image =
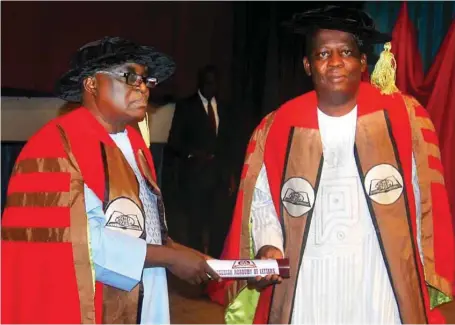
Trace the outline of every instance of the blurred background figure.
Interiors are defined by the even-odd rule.
[[[168,140],[169,156],[176,164],[175,172],[177,188],[177,195],[166,196],[179,202],[181,217],[187,226],[185,235],[189,246],[206,252],[210,255],[216,257],[220,255],[226,234],[228,230],[231,213],[232,200],[229,199],[234,189],[234,180],[231,151],[232,140],[231,136],[232,130],[227,105],[218,98],[218,82],[219,76],[216,67],[208,65],[199,70],[198,74],[197,91],[190,96],[177,102]]]

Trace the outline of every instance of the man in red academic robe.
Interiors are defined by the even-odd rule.
[[[426,111],[416,100],[398,93],[386,94],[369,84],[361,82],[361,76],[366,67],[365,45],[390,41],[390,36],[377,32],[370,17],[362,11],[331,6],[295,15],[288,25],[295,32],[306,36],[307,53],[303,61],[305,71],[312,79],[316,90],[291,100],[264,118],[253,134],[248,149],[235,214],[222,258],[289,258],[291,271],[290,279],[282,279],[276,275],[256,279],[250,283],[231,281],[211,288],[211,297],[227,305],[225,316],[227,323],[277,323],[308,324],[347,323],[440,323],[445,321],[439,307],[453,300],[452,286],[454,281],[454,246],[451,220],[435,131]]]
[[[149,90],[172,75],[175,66],[171,58],[147,46],[142,46],[117,37],[106,37],[79,48],[72,62],[72,67],[57,83],[57,94],[64,100],[82,103],[81,107],[48,123],[31,138],[18,157],[9,185],[5,212],[2,217],[2,252],[1,323],[85,323],[137,323],[158,324],[169,323],[169,307],[166,274],[166,268],[178,277],[193,283],[200,283],[218,275],[207,265],[205,255],[173,242],[168,235],[162,196],[157,184],[151,155],[140,134],[128,125],[143,119],[146,113]]]

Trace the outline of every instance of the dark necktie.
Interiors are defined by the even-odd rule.
[[[207,107],[209,120],[212,127],[216,134],[216,120],[214,110],[211,103],[211,99],[208,99],[208,103]]]

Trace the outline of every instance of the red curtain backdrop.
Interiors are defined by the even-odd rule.
[[[425,81],[424,86],[428,89],[432,84],[432,90],[426,105],[428,111],[434,124],[439,137],[442,163],[444,167],[445,179],[451,206],[452,217],[455,225],[455,125],[455,20],[452,24],[432,67]]]
[[[426,108],[430,115],[438,134],[441,152],[441,158],[444,169],[446,185],[448,192],[452,216],[455,225],[455,137],[454,129],[455,125],[455,21],[454,19],[428,73],[424,79],[422,64],[416,40],[416,31],[408,15],[408,3],[404,2],[392,34],[392,50],[397,62],[397,85],[400,90],[417,98]]]
[[[398,88],[403,92],[411,95],[417,97],[419,87],[422,83],[424,79],[423,67],[416,39],[416,30],[408,14],[407,2],[404,2],[399,13],[398,19],[392,32],[392,51],[394,54],[397,64],[397,74],[396,83]]]
[[[447,73],[451,71],[446,69],[453,67],[453,58],[455,54],[453,42],[453,37],[455,26],[455,20],[453,20],[451,24],[443,42],[427,74],[423,83],[419,88],[419,95],[423,98],[423,102],[426,106],[434,88],[435,88],[435,83],[438,78],[445,77],[453,76],[454,72]],[[454,89],[453,82],[451,86],[447,89]],[[436,124],[438,121],[432,121]],[[448,83],[447,86],[450,86]]]
[[[40,2],[36,1],[24,2],[1,2],[2,34],[2,87],[48,92],[52,92],[54,83],[59,76],[68,69],[70,56],[82,45],[105,36],[121,36],[148,45],[154,46],[159,50],[171,55],[177,63],[177,71],[171,83],[172,92],[178,96],[188,95],[195,90],[197,69],[205,64],[212,63],[218,66],[222,75],[221,88],[224,95],[229,95],[230,91],[231,59],[232,55],[232,2],[163,2],[159,1],[145,2]]]

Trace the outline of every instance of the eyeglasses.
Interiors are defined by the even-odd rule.
[[[99,73],[106,74],[117,76],[125,78],[126,84],[127,84],[134,87],[140,87],[143,82],[145,84],[147,88],[155,88],[158,83],[156,78],[150,77],[146,77],[139,75],[135,73],[129,72],[123,73],[125,72],[117,72],[103,71],[99,71],[95,73]]]

